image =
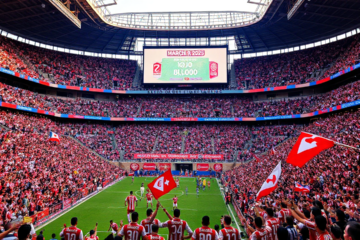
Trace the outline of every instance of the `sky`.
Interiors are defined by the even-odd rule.
[[[117,5],[108,7],[109,11],[113,14],[120,13],[127,13],[134,12],[132,13],[149,12],[179,12],[202,11],[241,11],[252,12],[256,11],[257,5],[253,4],[247,3],[248,0],[219,0],[221,1],[213,0],[180,0],[176,1],[172,0],[117,0]],[[104,2],[113,2],[113,0],[104,0]],[[262,0],[252,0],[254,2],[258,2]]]

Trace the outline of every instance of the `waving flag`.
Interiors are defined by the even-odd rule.
[[[58,134],[54,133],[55,132],[50,132],[50,136],[49,141],[53,141],[60,142],[60,140]]]
[[[267,179],[266,179],[261,188],[257,194],[256,201],[258,201],[263,197],[268,195],[276,189],[277,187],[278,182],[281,175],[281,160],[276,167],[274,169]]]
[[[177,185],[176,184],[171,173],[171,171],[170,169],[164,173],[147,185],[151,191],[155,199],[157,199],[171,191],[172,189],[176,188]]]
[[[252,152],[251,154],[256,160],[256,162],[259,162],[260,160],[261,159],[254,154]]]
[[[320,153],[321,151],[325,150],[334,146],[334,141],[318,136],[313,134],[302,132],[294,146],[288,156],[286,162],[291,164],[295,166],[301,167],[314,157]]]
[[[308,186],[303,185],[299,184],[301,183],[295,182],[295,186],[294,191],[296,192],[300,192],[309,193],[310,191],[310,187]]]
[[[276,152],[274,147],[273,147],[270,154],[273,155],[275,155]]]

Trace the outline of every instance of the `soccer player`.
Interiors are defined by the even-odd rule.
[[[144,238],[146,235],[145,228],[137,223],[139,219],[138,213],[136,212],[132,212],[131,215],[131,222],[128,224],[124,226],[123,226],[118,235],[118,236],[123,237],[124,235],[124,240],[140,240],[140,237],[142,237],[142,239],[146,239]]]
[[[204,177],[203,184],[203,192],[206,188],[206,179]]]
[[[117,233],[118,229],[118,225],[117,224],[112,221],[114,220],[110,220],[110,225],[108,230],[109,232],[111,228],[112,229],[112,233],[115,234]]]
[[[154,224],[158,226],[161,226],[161,222],[157,219],[155,219],[156,216],[158,211],[159,205],[160,205],[158,201],[157,207],[154,213],[152,209],[147,209],[146,214],[147,218],[141,221],[141,225],[144,226],[146,234],[151,234],[152,232],[152,227],[150,227]]]
[[[159,226],[155,224],[151,226],[151,230],[152,230],[151,234],[149,234],[145,237],[147,237],[147,240],[165,240],[162,236],[158,235]]]
[[[140,188],[141,198],[143,198],[144,190],[145,192],[144,183],[142,183]],[[141,199],[140,198],[140,200],[141,200]]]
[[[178,177],[176,180],[176,184],[179,189],[179,183],[180,181]]]
[[[130,191],[130,195],[125,199],[125,206],[127,206],[127,215],[129,224],[131,222],[130,218],[130,214],[135,211],[135,202],[137,207],[137,200],[136,196],[133,195],[133,191]]]
[[[208,182],[208,189],[210,189],[210,184],[211,184],[209,179]]]
[[[163,208],[164,211],[169,218],[170,220],[167,221],[163,223],[161,227],[167,227],[169,231],[169,236],[168,240],[177,240],[186,239],[190,238],[193,233],[186,221],[180,219],[180,210],[175,208],[174,213],[174,217],[171,217],[169,213],[167,212],[165,208]],[[187,231],[189,235],[184,237],[184,233],[185,229]]]
[[[199,197],[199,187],[198,185],[196,189],[197,197]]]
[[[94,230],[90,230],[89,232],[90,236],[85,238],[85,240],[99,240],[99,237],[95,235],[97,235],[97,227],[98,223],[97,222]]]
[[[211,240],[218,240],[219,238],[218,234],[215,230],[210,228],[209,226],[210,222],[210,218],[208,216],[204,216],[202,219],[202,227],[196,229],[193,234],[191,239],[194,240],[204,240],[202,239]]]
[[[150,202],[151,206],[151,208],[153,208],[153,204],[152,199],[153,197],[150,191],[149,190],[148,188],[147,191],[147,195],[146,193],[147,203],[147,209]]]
[[[176,194],[172,200],[173,200],[173,210],[176,208],[178,208],[177,201],[178,203],[178,197],[177,199]]]
[[[223,217],[224,223],[224,228],[219,231],[219,237],[220,239],[229,240],[241,240],[240,231],[239,233],[238,229],[231,227],[231,223],[232,221],[230,216],[226,215]]]
[[[186,195],[187,197],[188,194],[188,189],[187,185],[185,189]]]
[[[67,228],[65,228],[61,231],[60,236],[60,237],[64,237],[65,240],[83,240],[83,234],[82,230],[76,227],[78,222],[78,219],[75,217],[74,216],[71,220],[71,226]]]
[[[134,182],[134,174],[132,177],[132,185]]]

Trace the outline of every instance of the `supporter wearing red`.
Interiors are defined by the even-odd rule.
[[[271,236],[271,228],[267,226],[265,227],[263,227],[263,221],[261,217],[256,217],[254,222],[255,224],[255,229],[254,229],[248,224],[246,219],[242,217],[242,221],[246,228],[246,230],[249,236],[250,236],[249,239],[252,240],[266,240],[270,238]]]
[[[85,240],[99,240],[99,237],[97,235],[97,229],[98,223],[96,223],[95,228],[90,230],[89,233],[89,237],[85,237]]]
[[[310,240],[317,240],[317,234],[316,223],[315,221],[316,217],[321,216],[321,211],[319,208],[315,207],[312,208],[311,211],[310,219],[306,219],[305,215],[301,213],[298,207],[294,204],[291,206],[295,209],[289,209],[291,212],[293,217],[299,222],[303,223],[309,230],[309,232]]]
[[[219,238],[219,236],[217,232],[209,227],[210,223],[210,219],[208,216],[204,216],[202,219],[202,227],[196,229],[193,234],[191,238],[193,240],[204,240],[202,239],[211,240],[218,240]]]
[[[281,210],[279,212],[278,217],[280,221],[280,223],[281,225],[285,223],[286,222],[286,218],[287,216],[291,216],[291,212],[287,207],[286,203],[282,202],[280,203],[281,207]]]
[[[125,199],[125,206],[127,206],[127,215],[129,223],[131,222],[130,218],[130,214],[135,211],[135,206],[137,206],[137,201],[138,201],[136,197],[136,196],[133,195],[133,191],[130,191],[130,195]]]
[[[270,240],[277,240],[277,230],[280,225],[280,220],[278,218],[274,217],[274,212],[272,208],[267,208],[266,210],[267,216],[268,214],[268,219],[266,221],[266,226],[270,227],[271,229]]]
[[[157,207],[154,213],[152,209],[147,209],[146,214],[147,218],[141,221],[141,225],[144,226],[146,234],[151,234],[152,229],[151,231],[153,225],[161,226],[161,221],[155,218],[157,214],[159,206],[159,204],[157,204]]]
[[[83,240],[83,234],[82,230],[76,227],[78,222],[78,219],[75,217],[71,219],[71,226],[67,228],[64,228],[60,233],[60,237],[64,237],[65,240]]]
[[[108,231],[112,230],[112,233],[115,234],[117,233],[119,228],[118,229],[118,225],[114,222],[112,221],[114,220],[110,220],[110,225]]]
[[[151,233],[146,236],[147,240],[165,240],[162,236],[158,235],[159,226],[155,224],[151,225]]]
[[[171,217],[169,213],[167,212],[165,208],[163,208],[164,211],[169,218],[171,220],[165,221],[167,222],[162,223],[161,227],[167,227],[169,231],[169,240],[177,240],[186,239],[190,238],[193,233],[193,232],[189,226],[186,221],[180,219],[180,211],[179,209],[175,209],[173,215],[174,213],[174,217]],[[189,235],[188,236],[184,236],[184,231],[186,230],[187,231]]]
[[[226,215],[223,217],[224,221],[224,228],[219,231],[219,238],[225,240],[241,240],[241,238],[239,230],[231,226],[231,221],[232,223],[231,217],[227,215]]]
[[[146,236],[145,228],[137,223],[139,219],[138,214],[137,212],[132,212],[131,215],[131,222],[128,224],[124,226],[123,226],[118,235],[121,237],[125,236],[124,237],[124,240],[140,240],[140,238],[145,239],[147,238],[143,238]]]

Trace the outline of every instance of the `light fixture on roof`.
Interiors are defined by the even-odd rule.
[[[304,0],[296,0],[293,5],[293,6],[290,10],[287,15],[288,20],[290,20],[294,15],[300,7],[303,4]]]

